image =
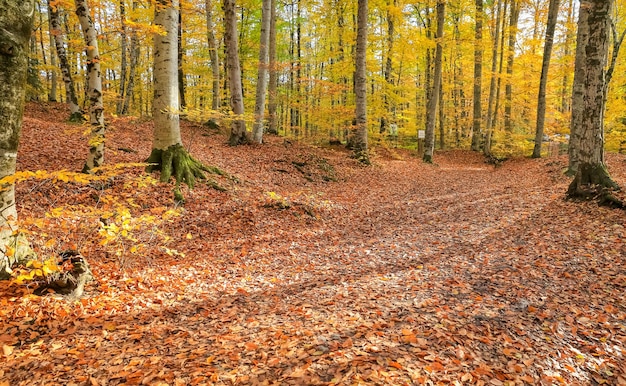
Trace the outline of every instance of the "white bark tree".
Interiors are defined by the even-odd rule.
[[[366,61],[367,39],[368,5],[368,0],[358,0],[357,23],[356,52],[355,70],[356,124],[352,134],[352,144],[355,157],[361,162],[365,164],[370,164],[368,149],[367,106],[367,90]]]
[[[28,55],[28,44],[31,34],[34,18],[35,0],[0,0],[0,180],[15,173],[17,152],[23,114]],[[24,236],[16,236],[17,224],[17,214],[14,187],[14,183],[3,183],[0,192],[0,279],[9,278],[11,266],[20,261],[33,255]]]
[[[155,11],[154,25],[162,29],[162,33],[154,34],[154,54],[153,81],[154,89],[153,112],[154,126],[152,150],[150,155],[146,162],[152,164],[146,168],[149,173],[156,170],[161,170],[160,180],[167,183],[173,175],[176,180],[176,186],[174,192],[177,201],[184,201],[180,189],[180,184],[185,183],[192,189],[196,180],[205,178],[203,171],[209,171],[209,169],[191,157],[183,146],[180,131],[179,117],[180,113],[178,79],[178,24],[179,0],[157,0]]]
[[[263,0],[262,5],[262,15],[258,72],[256,93],[255,106],[255,120],[253,128],[252,138],[253,142],[260,144],[262,143],[264,128],[264,117],[267,86],[268,79],[267,78],[269,66],[268,59],[271,12],[271,0]]]
[[[104,163],[105,139],[105,129],[104,112],[101,71],[97,37],[97,33],[86,0],[75,0],[76,11],[83,33],[86,46],[87,66],[87,96],[89,100],[89,119],[91,127],[91,131],[89,139],[89,153],[83,168],[83,172],[90,172]]]

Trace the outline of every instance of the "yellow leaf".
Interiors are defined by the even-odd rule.
[[[191,233],[188,233],[186,236],[187,239],[192,239],[193,237]]]
[[[12,354],[15,347],[7,345],[3,345],[3,352],[5,356],[8,356]]]

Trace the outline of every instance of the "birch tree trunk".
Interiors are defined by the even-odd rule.
[[[220,66],[218,56],[218,48],[215,33],[215,29],[212,0],[206,0],[205,4],[207,31],[207,40],[212,72],[212,110],[218,110],[220,106]]]
[[[16,160],[24,107],[25,87],[28,64],[28,44],[31,34],[35,11],[35,0],[0,0],[0,58],[0,179],[14,174],[16,169]],[[12,266],[19,261],[32,257],[32,253],[24,236],[15,236],[14,232],[17,228],[17,213],[15,199],[14,184],[6,184],[0,191],[0,279],[7,279],[10,275]]]
[[[435,139],[435,127],[437,107],[441,91],[442,75],[443,48],[442,44],[445,10],[445,2],[442,0],[438,0],[436,8],[437,29],[435,39],[437,43],[435,57],[433,86],[431,95],[428,101],[427,124],[425,135],[425,149],[423,159],[424,162],[433,163],[433,158]]]
[[[610,16],[613,0],[582,0],[580,6],[578,27],[583,33],[588,32],[587,43],[577,46],[576,58],[577,64],[584,67],[584,73],[576,71],[575,78],[581,82],[575,85],[575,91],[581,90],[582,104],[573,105],[573,109],[580,105],[582,109],[576,123],[572,116],[572,125],[577,125],[576,132],[579,139],[578,159],[579,163],[575,177],[568,188],[568,197],[595,197],[599,193],[598,189],[618,189],[618,185],[611,179],[604,161],[604,121],[606,77],[605,68],[607,63],[610,25]]]
[[[559,7],[559,0],[550,0],[549,7],[545,41],[539,90],[538,95],[538,100],[535,141],[532,158],[540,158],[543,139],[546,107],[546,91],[548,78],[548,74],[556,25]]]
[[[49,102],[57,102],[58,89],[57,72],[57,55],[53,51],[53,47],[55,47],[53,29],[52,30],[51,16],[49,11],[48,14],[49,36],[50,58],[50,63],[52,68],[51,75],[51,86],[49,96]]]
[[[231,134],[228,143],[232,146],[248,143],[248,134],[246,130],[246,124],[243,116],[244,112],[243,95],[238,47],[237,20],[235,0],[224,0],[224,15],[225,29],[224,36],[227,54],[227,64],[228,80],[230,91],[230,95],[231,109],[236,116],[233,120],[231,128]]]
[[[473,125],[471,149],[474,151],[480,151],[482,114],[482,105],[481,101],[482,95],[482,63],[483,59],[482,36],[483,12],[483,0],[475,0],[475,20],[475,36],[474,59],[474,76],[473,99]]]
[[[50,6],[50,0],[48,0],[48,5],[51,27],[51,32],[54,38],[55,46],[58,58],[59,58],[59,64],[65,86],[66,94],[66,102],[68,103],[70,111],[70,121],[77,121],[79,122],[83,120],[82,111],[79,106],[71,71],[65,47],[64,37],[61,26],[58,6]]]
[[[356,126],[353,133],[353,150],[356,157],[361,163],[368,164],[370,163],[368,151],[367,105],[366,98],[367,94],[366,59],[367,39],[368,5],[368,0],[358,0],[357,23],[356,51],[355,72],[356,121]]]
[[[86,0],[76,0],[76,14],[80,22],[84,37],[86,46],[87,66],[87,86],[86,93],[89,100],[89,114],[91,127],[91,131],[89,139],[89,153],[87,159],[83,168],[83,172],[91,172],[91,170],[102,165],[104,161],[105,139],[105,133],[104,110],[102,94],[102,84],[99,51],[98,50],[97,34],[94,26]]]
[[[152,150],[150,155],[146,162],[152,164],[145,169],[149,172],[161,170],[160,180],[167,183],[173,175],[176,180],[176,186],[174,191],[175,199],[180,202],[184,201],[179,184],[184,183],[193,188],[196,179],[205,179],[203,172],[209,169],[191,157],[182,145],[179,117],[180,110],[179,103],[178,72],[178,12],[179,4],[178,0],[157,0],[155,11],[154,25],[160,27],[165,31],[165,35],[154,34],[154,60],[153,75],[154,91],[153,110],[154,126]]]
[[[268,59],[269,38],[271,15],[271,0],[262,0],[262,17],[260,39],[260,45],[258,71],[255,106],[255,120],[252,139],[255,143],[261,144],[263,139],[264,125],[265,100],[267,89]]]

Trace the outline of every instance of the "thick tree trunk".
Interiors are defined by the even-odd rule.
[[[271,11],[271,0],[263,0],[262,5],[262,17],[260,39],[260,45],[258,71],[255,106],[255,121],[253,129],[252,138],[253,142],[260,144],[262,142],[265,125],[264,124],[265,102],[267,87],[268,61],[269,38]]]
[[[51,30],[54,37],[55,46],[66,91],[66,102],[68,103],[70,111],[70,121],[82,121],[83,119],[82,115],[83,113],[79,106],[74,84],[71,73],[70,65],[67,56],[65,47],[64,36],[61,27],[58,5],[50,6],[50,0],[48,2],[48,7],[50,16]]]
[[[278,93],[277,89],[278,83],[276,35],[276,0],[271,0],[270,30],[269,43],[269,77],[268,106],[269,122],[268,133],[276,135],[278,132],[278,122],[277,109]]]
[[[582,79],[582,109],[578,122],[579,126],[576,131],[579,137],[578,161],[579,165],[574,179],[567,190],[570,197],[588,196],[589,192],[598,193],[598,189],[617,189],[618,185],[611,179],[604,162],[604,119],[606,78],[605,67],[607,63],[610,25],[610,14],[613,0],[583,0],[580,7],[579,20],[579,31],[589,31],[587,43],[577,48],[577,61],[580,55],[582,64],[586,70]],[[584,53],[579,55],[578,51],[583,49]]]
[[[355,76],[356,116],[356,127],[354,128],[352,144],[354,153],[358,160],[365,164],[369,164],[368,143],[367,112],[367,87],[366,64],[367,34],[368,4],[367,0],[358,0],[357,28],[356,47]]]
[[[212,0],[206,0],[205,4],[206,10],[207,39],[212,72],[212,110],[218,110],[220,106],[220,66],[218,56],[218,47],[215,35],[215,30]]]
[[[445,10],[445,5],[444,1],[440,0],[437,3],[436,13],[437,23],[437,29],[435,38],[436,42],[436,48],[434,68],[434,75],[432,92],[428,101],[427,118],[427,125],[425,135],[425,149],[423,157],[424,162],[432,163],[434,150],[435,138],[435,127],[437,107],[441,90],[442,74],[443,49],[442,45]]]
[[[536,128],[535,143],[532,158],[540,158],[543,139],[546,107],[546,91],[548,78],[548,74],[553,43],[554,35],[557,19],[559,7],[559,0],[550,0],[549,7],[545,41],[541,75],[538,96],[538,102]]]
[[[76,0],[76,14],[79,19],[84,36],[86,46],[87,66],[87,87],[86,91],[89,101],[89,111],[91,130],[89,141],[89,153],[87,159],[83,168],[83,172],[89,172],[93,169],[102,165],[104,161],[105,139],[105,129],[102,85],[100,62],[98,47],[97,35],[89,10],[88,5],[86,0]]]
[[[224,0],[224,17],[225,27],[224,36],[227,55],[227,61],[228,83],[229,83],[231,108],[235,116],[232,123],[229,144],[232,146],[248,143],[248,134],[246,128],[246,124],[243,116],[244,112],[243,96],[240,61],[239,61],[236,6],[235,0]]]
[[[0,179],[14,174],[16,169],[16,159],[21,128],[25,94],[25,87],[28,64],[28,44],[31,34],[34,19],[35,5],[35,0],[0,0],[0,61]],[[0,191],[0,279],[6,279],[10,276],[11,266],[22,260],[32,257],[32,253],[24,237],[14,235],[17,228],[17,213],[15,199],[14,184],[6,184]]]
[[[481,143],[482,103],[482,64],[483,58],[482,35],[483,13],[483,0],[475,0],[475,36],[474,59],[474,76],[473,99],[473,124],[471,149],[474,151],[480,151]]]

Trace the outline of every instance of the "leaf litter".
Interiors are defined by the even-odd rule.
[[[264,146],[228,147],[224,136],[207,132],[200,124],[183,123],[184,141],[196,158],[234,174],[238,181],[219,181],[228,189],[223,193],[203,184],[187,192],[184,208],[173,204],[170,185],[145,183],[140,189],[129,183],[145,177],[140,169],[124,170],[104,187],[36,180],[20,182],[17,188],[20,218],[41,254],[50,253],[46,240],[55,239],[55,249],[76,248],[90,261],[96,280],[87,287],[85,297],[77,301],[25,294],[24,289],[0,283],[0,385],[203,385],[255,384],[524,385],[626,384],[626,272],[624,239],[626,222],[625,212],[563,200],[568,181],[561,173],[567,162],[564,156],[540,160],[515,159],[496,168],[485,164],[479,155],[464,151],[437,152],[435,165],[424,165],[411,152],[396,150],[393,159],[380,152],[372,167],[361,167],[341,148],[316,148],[271,136]],[[19,170],[80,170],[86,151],[82,127],[63,123],[63,106],[28,104],[19,156]],[[131,204],[132,218],[178,211],[157,229],[138,224],[133,237],[145,246],[139,253],[131,253],[132,242],[121,238],[115,249],[99,243],[95,222],[76,216],[64,221],[45,215],[57,207],[105,208],[114,200]],[[111,119],[107,142],[107,163],[135,163],[148,157],[152,122],[133,118]],[[621,155],[607,155],[611,173],[620,184],[626,183],[626,158]],[[43,230],[34,219],[49,218]]]

